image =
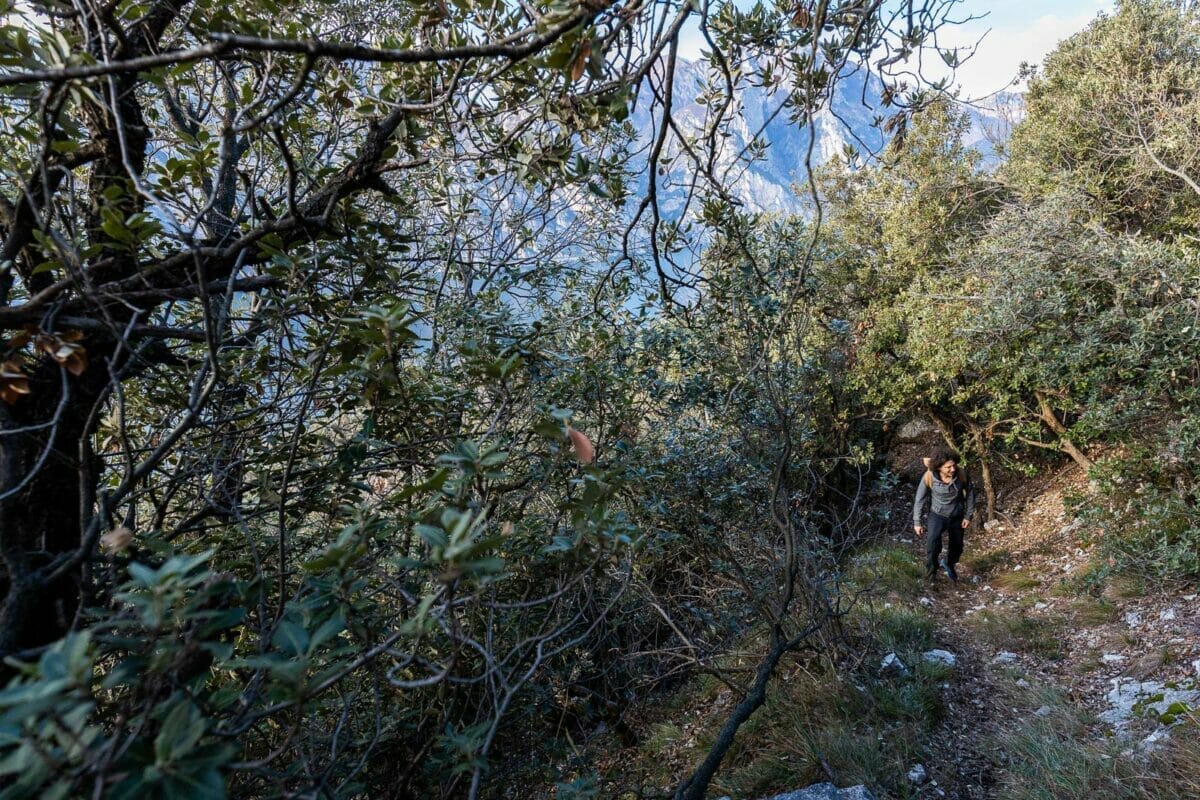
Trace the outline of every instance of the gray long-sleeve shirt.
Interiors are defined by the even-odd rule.
[[[952,483],[945,483],[936,475],[932,476],[931,487],[926,486],[925,475],[919,480],[913,508],[913,526],[920,526],[927,506],[931,512],[943,517],[955,517],[961,514],[966,519],[971,520],[975,506],[975,494],[973,482],[967,481],[965,499],[961,479],[958,475]]]

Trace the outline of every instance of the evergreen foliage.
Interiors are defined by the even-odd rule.
[[[7,670],[0,696],[0,797],[498,796],[571,749],[572,735],[603,722],[616,728],[632,703],[698,672],[738,691],[739,702],[677,783],[677,798],[700,798],[756,710],[772,725],[785,710],[768,694],[781,659],[805,647],[833,665],[857,644],[842,623],[862,610],[847,556],[892,524],[874,503],[897,481],[875,462],[898,418],[926,415],[980,470],[991,513],[993,468],[1074,457],[1095,484],[1077,510],[1117,568],[1172,578],[1200,576],[1200,296],[1197,12],[1188,4],[1129,0],[1059,47],[1034,80],[1004,168],[988,175],[963,140],[967,120],[946,97],[902,89],[889,71],[953,15],[942,3],[917,3],[896,15],[877,2],[760,5],[608,2],[223,3],[0,3],[0,328],[0,648]],[[858,153],[816,171],[809,215],[747,215],[725,185],[731,97],[742,81],[776,86],[781,113],[807,127],[853,69],[883,69],[893,142],[876,160]],[[914,728],[937,711],[932,673],[901,691],[880,682],[869,701]],[[699,23],[710,53],[706,86],[673,84],[681,28]],[[912,659],[929,631],[897,611],[882,621],[883,636]],[[666,214],[657,194],[668,163],[683,160],[690,178],[685,209]],[[547,767],[537,777],[569,796],[595,796],[596,782]],[[683,92],[709,114],[697,136],[672,125]],[[630,130],[633,104],[647,104],[658,130]],[[863,732],[845,729],[846,763],[860,764]],[[729,653],[748,639],[755,649],[729,673]]]

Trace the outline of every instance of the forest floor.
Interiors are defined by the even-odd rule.
[[[998,520],[968,531],[958,582],[921,577],[924,541],[914,541],[907,526],[921,459],[931,444],[924,442],[892,451],[892,470],[901,480],[883,501],[897,531],[894,540],[879,542],[854,556],[846,569],[851,581],[874,587],[848,620],[860,648],[858,655],[836,664],[800,655],[780,666],[765,705],[743,726],[714,783],[709,797],[752,800],[828,780],[841,787],[864,783],[879,800],[930,798],[964,800],[1200,799],[1200,590],[1194,585],[1163,586],[1130,576],[1095,578],[1100,558],[1064,505],[1064,498],[1088,490],[1083,473],[1074,466],[1027,480],[1014,475],[998,484]],[[617,731],[602,725],[553,769],[558,781],[583,780],[584,792],[540,789],[525,797],[671,798],[676,783],[697,764],[737,700],[727,685],[701,674],[666,695],[631,708]],[[885,675],[879,659],[891,650],[910,667],[903,676]],[[923,659],[930,649],[948,650],[957,659],[952,669]],[[1113,718],[1114,689],[1122,688],[1126,718]],[[1172,700],[1192,689],[1187,708],[1170,708]],[[745,671],[754,665],[734,659],[726,666]],[[748,640],[745,655],[753,660],[755,642]]]

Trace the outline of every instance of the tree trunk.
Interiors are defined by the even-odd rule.
[[[979,456],[981,479],[984,489],[986,501],[986,521],[990,522],[995,519],[996,498],[987,451],[983,435],[983,429],[976,425],[969,425],[973,444]]]
[[[721,762],[733,743],[738,730],[765,701],[767,686],[779,661],[788,648],[783,636],[776,632],[771,648],[757,669],[755,680],[749,692],[738,704],[719,732],[715,742],[698,768],[677,790],[674,800],[705,800],[706,791]]]
[[[81,570],[49,581],[47,566],[58,556],[76,552],[81,544],[81,533],[92,512],[100,473],[89,442],[94,424],[93,408],[106,387],[102,354],[94,353],[92,366],[77,378],[69,376],[64,385],[61,366],[43,361],[30,377],[31,392],[11,405],[0,403],[0,518],[0,553],[5,571],[0,583],[4,598],[0,610],[0,657],[52,642],[70,629],[80,603]]]
[[[956,452],[961,452],[955,439],[953,426],[952,422],[931,406],[926,408],[926,412],[929,417],[934,423],[946,444],[950,449]]]
[[[1058,436],[1060,449],[1071,457],[1075,462],[1089,472],[1094,466],[1094,462],[1073,443],[1069,437],[1069,432],[1057,417],[1045,393],[1041,392],[1035,392],[1039,407],[1039,415],[1044,424]]]

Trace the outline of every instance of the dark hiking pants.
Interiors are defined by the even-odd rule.
[[[946,517],[933,513],[929,513],[926,523],[927,544],[926,542],[927,574],[931,576],[937,573],[939,556],[942,548],[943,531],[948,533],[948,542],[947,563],[952,567],[956,565],[963,551],[964,530],[962,526],[963,516]]]

